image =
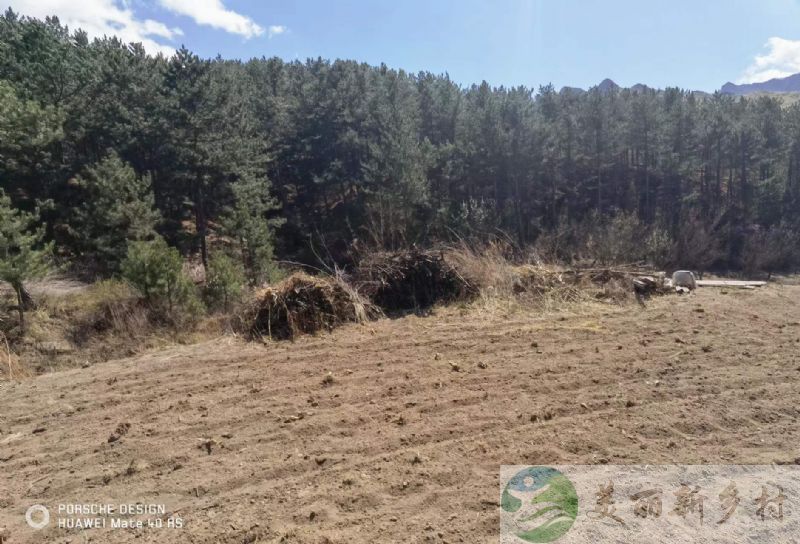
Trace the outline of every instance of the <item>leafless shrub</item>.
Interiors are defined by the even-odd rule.
[[[757,229],[746,236],[743,246],[741,257],[741,268],[747,274],[752,276],[761,273],[765,273],[769,276],[776,271],[790,271],[800,263],[800,236],[791,230],[781,226],[777,226],[770,229]]]
[[[536,243],[537,252],[548,262],[572,265],[580,263],[607,266],[631,263],[650,263],[661,267],[669,258],[672,241],[669,233],[658,225],[648,225],[639,220],[635,213],[619,212],[609,217],[595,213],[591,214],[583,221],[571,224],[561,223],[555,229],[541,235]]]
[[[696,271],[701,275],[722,258],[723,254],[718,237],[698,218],[691,218],[683,223],[673,245],[669,261],[673,268],[689,269]]]

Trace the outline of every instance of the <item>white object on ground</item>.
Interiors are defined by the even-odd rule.
[[[699,280],[696,282],[697,286],[720,287],[736,287],[743,288],[758,287],[766,285],[767,281],[755,281],[733,280]]]
[[[674,272],[672,276],[672,287],[685,287],[691,290],[696,289],[697,285],[693,272],[684,270],[680,270]]]

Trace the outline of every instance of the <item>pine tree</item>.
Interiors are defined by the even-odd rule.
[[[777,227],[800,233],[800,108],[783,97],[708,96],[676,89],[574,89],[493,87],[488,83],[462,88],[444,75],[405,72],[351,61],[318,59],[288,63],[278,58],[238,61],[200,58],[184,48],[168,59],[146,55],[142,46],[108,38],[92,41],[80,30],[72,32],[55,18],[39,21],[7,12],[0,17],[0,184],[17,207],[31,212],[37,202],[53,201],[41,219],[48,224],[46,235],[66,258],[96,253],[91,235],[76,237],[74,230],[85,230],[74,209],[118,225],[100,210],[107,201],[75,186],[112,151],[135,172],[125,209],[151,209],[151,199],[137,183],[152,184],[153,202],[164,219],[159,229],[180,248],[191,238],[205,265],[208,261],[207,234],[224,219],[229,225],[250,216],[247,232],[225,231],[241,243],[245,261],[269,263],[273,244],[282,256],[308,262],[319,259],[318,240],[346,259],[348,245],[368,232],[376,245],[426,244],[464,233],[482,240],[497,236],[528,246],[541,237],[558,235],[560,255],[576,255],[581,231],[593,209],[606,219],[620,213],[635,213],[648,233],[666,230],[678,254],[690,218],[695,218],[719,247],[713,266],[739,267],[748,232],[768,232]],[[253,210],[236,193],[265,177],[274,185],[253,191],[261,195],[275,194],[287,223],[276,240],[269,210]],[[115,241],[96,224],[99,244],[111,248]],[[248,265],[252,282],[264,277],[262,265]],[[118,262],[119,253],[102,257]]]
[[[256,285],[270,278],[275,269],[274,262],[274,229],[281,224],[282,220],[268,217],[270,213],[279,207],[269,193],[269,183],[266,178],[246,177],[234,183],[232,189],[234,196],[234,203],[226,209],[222,217],[222,222],[225,233],[238,242],[243,264],[251,285]]]
[[[26,193],[33,193],[32,198],[50,198],[48,174],[52,174],[54,167],[50,145],[58,141],[64,136],[61,126],[64,119],[63,112],[53,107],[42,107],[38,102],[23,99],[9,82],[0,80],[0,178],[7,189],[21,188]]]
[[[382,75],[371,99],[369,124],[371,137],[368,147],[369,153],[363,161],[363,169],[365,176],[366,209],[369,223],[368,227],[374,242],[383,247],[398,247],[408,240],[414,225],[414,216],[418,209],[427,205],[429,196],[423,155],[418,140],[420,130],[415,95],[416,89],[407,78],[404,72],[386,71]]]
[[[73,184],[81,191],[80,200],[84,203],[75,210],[73,225],[80,248],[84,254],[92,258],[107,271],[115,272],[126,254],[129,241],[146,240],[155,237],[155,228],[160,219],[160,214],[154,208],[154,200],[148,177],[139,178],[133,169],[112,152],[100,162],[86,169],[83,174],[76,177]]]
[[[206,241],[208,225],[208,186],[211,181],[207,142],[213,135],[210,129],[210,118],[213,113],[208,106],[208,63],[201,60],[183,46],[170,60],[165,76],[162,92],[164,96],[164,110],[160,112],[163,134],[167,144],[167,150],[162,158],[172,163],[169,173],[169,186],[174,195],[170,200],[177,208],[169,210],[168,216],[178,224],[182,218],[183,204],[190,203],[194,218],[196,235],[203,265],[208,266],[208,254]]]
[[[232,196],[230,183],[241,177],[261,173],[265,162],[264,147],[258,136],[253,116],[252,92],[245,72],[236,65],[226,63],[218,59],[213,63],[201,59],[182,47],[170,61],[165,74],[164,89],[163,131],[168,141],[166,159],[174,163],[169,174],[173,181],[172,189],[178,193],[173,202],[179,205],[189,204],[193,213],[196,237],[203,266],[208,269],[208,252],[207,241],[209,220],[215,217]],[[182,210],[177,209],[171,213],[180,217]]]
[[[183,271],[183,262],[177,249],[169,246],[161,236],[149,241],[135,241],[129,245],[126,257],[121,264],[121,275],[142,294],[145,300],[155,306],[163,306],[169,317],[173,317],[178,307],[189,306],[196,302],[195,287]]]
[[[52,243],[44,243],[44,225],[40,225],[38,213],[28,213],[13,207],[10,199],[0,188],[0,280],[10,283],[16,295],[20,330],[24,332],[25,328],[24,311],[29,304],[24,286],[25,281],[43,276],[49,270],[49,258],[52,252]]]
[[[231,309],[231,303],[236,302],[241,295],[245,280],[245,271],[242,263],[223,253],[211,254],[209,271],[204,289],[205,300],[208,306],[213,309],[221,309],[227,312]]]

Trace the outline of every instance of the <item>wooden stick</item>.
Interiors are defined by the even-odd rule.
[[[10,347],[6,336],[4,333],[0,333],[3,334],[3,338],[6,346],[7,354],[7,361],[8,367],[9,381],[13,380],[13,375],[11,357]]]
[[[734,280],[697,280],[697,286],[722,287],[758,287],[766,285],[767,281],[756,281]]]

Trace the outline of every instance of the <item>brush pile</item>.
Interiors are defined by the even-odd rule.
[[[420,251],[415,249],[406,252],[388,253],[384,252],[372,254],[360,262],[353,279],[358,291],[366,296],[379,307],[388,312],[418,311],[427,309],[439,302],[450,302],[458,300],[468,300],[477,295],[478,289],[476,285],[462,276],[455,267],[450,264],[442,252],[430,251]]]
[[[256,293],[254,305],[249,308],[250,318],[245,321],[250,324],[250,334],[278,339],[292,339],[301,334],[312,334],[320,330],[330,330],[337,326],[349,322],[362,323],[379,316],[380,312],[340,278],[336,277],[314,277],[301,272],[296,272],[279,284],[262,289]]]
[[[563,300],[576,300],[581,296],[590,296],[597,299],[605,299],[620,303],[626,301],[632,295],[639,297],[665,294],[669,292],[664,288],[663,276],[639,269],[612,269],[608,268],[590,269],[552,270],[547,268],[528,265],[515,267],[514,293],[519,294],[543,295],[547,293],[559,292]]]
[[[648,270],[635,268],[629,269],[593,268],[566,270],[561,273],[566,281],[578,285],[593,285],[603,286],[612,283],[629,284],[635,277],[652,274],[652,271]]]
[[[515,275],[513,281],[513,292],[517,294],[526,293],[530,293],[540,295],[554,289],[563,287],[569,284],[564,278],[562,273],[542,267],[531,265],[523,265],[514,268]]]
[[[293,339],[300,335],[334,328],[348,322],[362,323],[382,316],[384,312],[395,315],[410,311],[425,311],[436,304],[472,300],[479,296],[496,297],[516,296],[542,300],[548,303],[575,302],[596,298],[622,303],[635,294],[637,298],[661,293],[663,281],[641,275],[639,271],[604,269],[561,270],[540,265],[514,266],[504,258],[468,250],[451,248],[444,251],[424,251],[413,249],[407,251],[371,253],[362,258],[346,282],[342,276],[312,276],[298,271],[280,283],[257,291],[253,300],[232,324],[235,329],[255,337],[268,337],[274,339]]]

